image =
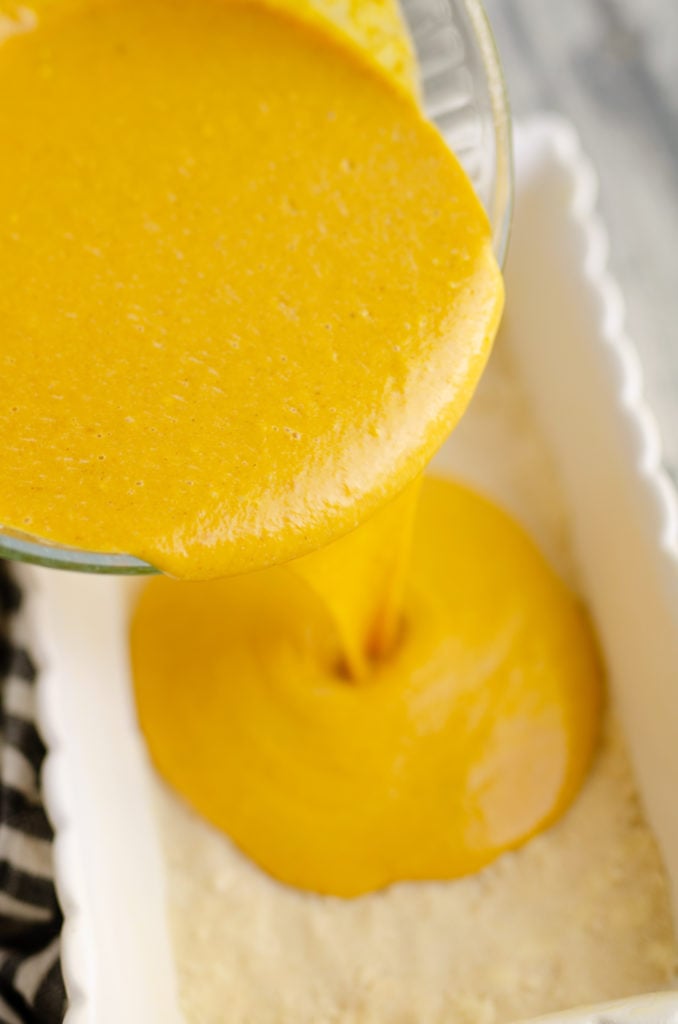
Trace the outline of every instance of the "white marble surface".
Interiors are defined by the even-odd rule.
[[[601,177],[601,207],[611,235],[611,266],[626,295],[629,332],[638,346],[645,371],[648,396],[661,425],[669,471],[678,481],[678,0],[485,0],[502,56],[515,115],[546,109],[566,114],[573,121]]]

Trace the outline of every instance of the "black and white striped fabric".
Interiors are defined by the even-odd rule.
[[[21,593],[7,568],[0,563],[0,1024],[60,1024],[64,1017],[66,1000],[60,964],[60,935],[62,919],[52,880],[52,831],[41,802],[40,779],[45,749],[35,724],[35,667],[29,652],[21,642]]]

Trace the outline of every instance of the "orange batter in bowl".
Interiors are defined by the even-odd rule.
[[[206,578],[246,571],[303,554],[348,531],[401,489],[424,465],[464,410],[487,358],[502,306],[502,289],[485,216],[460,165],[405,92],[337,36],[261,6],[224,0],[84,0],[53,9],[34,30],[7,40],[0,55],[0,135],[9,158],[0,161],[1,368],[5,389],[0,415],[0,524],[80,549],[131,553],[178,577]]]

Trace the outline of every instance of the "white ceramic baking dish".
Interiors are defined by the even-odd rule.
[[[661,847],[678,906],[678,817],[674,787],[678,774],[678,581],[676,501],[661,465],[658,435],[642,397],[638,362],[624,332],[622,299],[606,271],[606,238],[594,210],[595,178],[567,124],[549,119],[536,119],[519,127],[516,140],[517,206],[507,277],[509,302],[503,330],[560,470],[581,576],[609,669],[613,697],[626,730],[646,811]],[[41,666],[39,689],[40,719],[50,748],[45,770],[46,801],[56,829],[56,877],[64,912],[63,967],[70,1000],[67,1024],[173,1024],[181,1021],[165,913],[162,858],[150,798],[149,767],[132,706],[126,655],[126,585],[123,581],[25,568],[21,573],[30,591],[30,628]],[[666,993],[552,1018],[571,1021],[678,1021],[678,994]]]

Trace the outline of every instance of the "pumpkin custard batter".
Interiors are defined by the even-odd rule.
[[[154,761],[171,785],[271,874],[292,886],[352,897],[397,880],[458,877],[480,867],[551,821],[571,800],[588,765],[597,726],[599,703],[598,666],[582,611],[527,537],[502,511],[464,488],[426,477],[418,511],[401,636],[391,656],[377,661],[366,678],[353,685],[336,672],[338,653],[331,622],[316,595],[285,567],[190,587],[161,577],[146,586],[133,623],[132,646],[139,715]]]
[[[346,533],[396,494],[420,471],[463,412],[484,366],[502,307],[502,288],[486,220],[462,168],[404,90],[348,41],[259,4],[224,0],[66,0],[62,8],[53,2],[35,28],[5,40],[0,55],[0,132],[6,157],[0,163],[1,371],[7,388],[0,416],[0,524],[84,550],[126,551],[177,577],[214,578],[286,561]]]
[[[458,485],[425,479],[417,507],[418,474],[465,410],[485,364],[500,316],[503,292],[487,222],[465,174],[403,86],[414,83],[406,62],[382,50],[371,58],[327,22],[246,0],[68,0],[48,3],[4,40],[0,54],[0,131],[8,157],[0,165],[1,366],[8,393],[0,415],[0,523],[65,545],[135,554],[183,582],[160,577],[146,588],[133,621],[132,651],[139,716],[155,765],[180,794],[276,878],[297,887],[349,898],[403,879],[453,878],[475,870],[551,822],[572,800],[589,764],[598,728],[601,683],[594,644],[583,610],[523,532],[499,509]]]

